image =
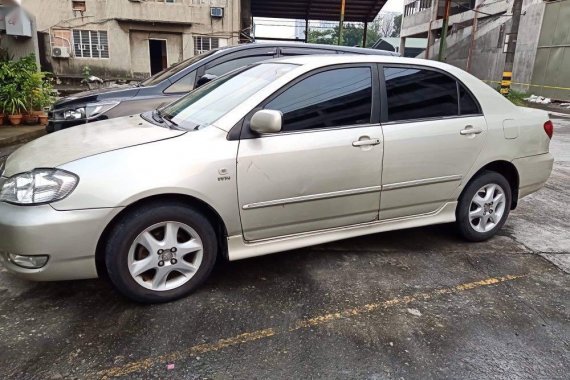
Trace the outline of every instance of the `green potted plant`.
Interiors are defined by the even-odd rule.
[[[9,84],[3,87],[3,102],[2,107],[8,114],[8,119],[12,125],[17,125],[21,124],[23,116],[21,112],[26,110],[26,96],[19,90],[15,84]]]
[[[52,79],[47,76],[46,73],[42,73],[42,82],[40,86],[35,93],[34,109],[38,110],[36,113],[39,119],[40,125],[47,125],[48,121],[48,114],[44,111],[51,106],[55,100],[54,91],[52,84]]]

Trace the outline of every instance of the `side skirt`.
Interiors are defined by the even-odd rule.
[[[390,219],[348,226],[279,237],[248,242],[244,240],[242,235],[236,235],[228,237],[228,256],[230,261],[237,260],[306,247],[349,238],[394,230],[419,227],[423,226],[453,222],[456,220],[455,213],[457,202],[449,202],[437,210],[430,213],[407,217]]]

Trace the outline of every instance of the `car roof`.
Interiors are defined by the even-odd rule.
[[[359,55],[345,54],[341,55],[333,54],[325,55],[303,55],[287,57],[283,57],[270,60],[264,62],[270,62],[289,63],[303,66],[307,65],[315,67],[325,66],[337,64],[358,63],[377,63],[396,64],[417,65],[433,67],[449,71],[454,71],[455,67],[448,64],[437,61],[415,58],[409,58],[397,56],[375,55]]]
[[[243,50],[268,47],[305,48],[324,50],[331,50],[357,54],[377,55],[398,56],[400,55],[395,52],[377,49],[343,46],[323,44],[319,44],[298,42],[268,42],[266,43],[254,42],[252,43],[247,43],[238,45],[219,48],[220,52],[226,52]]]

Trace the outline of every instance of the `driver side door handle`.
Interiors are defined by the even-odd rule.
[[[482,133],[484,131],[480,128],[474,128],[473,126],[469,125],[468,124],[465,128],[460,131],[460,134],[463,135],[473,135]]]
[[[352,142],[352,146],[355,147],[369,146],[378,145],[382,142],[381,141],[379,138],[372,138],[370,139],[366,139],[354,141]]]

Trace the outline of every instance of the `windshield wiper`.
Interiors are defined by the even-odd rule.
[[[156,109],[152,114],[152,116],[153,120],[161,124],[165,124],[171,129],[177,129],[181,130],[181,129],[178,125],[178,124],[172,121],[169,115],[164,115],[161,109]]]
[[[163,120],[165,120],[169,123],[176,127],[178,127],[178,124],[176,122],[172,121],[172,119],[170,115],[165,115],[161,113],[160,112],[160,116],[161,116]]]
[[[160,110],[159,109],[155,109],[152,113],[152,119],[157,122],[162,124],[165,122],[163,118]]]

